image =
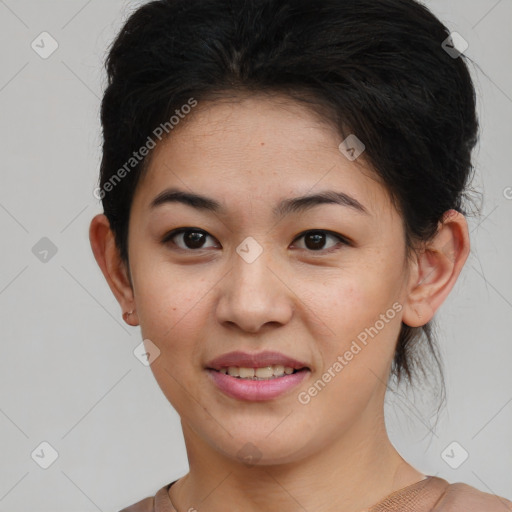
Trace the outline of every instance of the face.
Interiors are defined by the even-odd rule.
[[[132,205],[129,229],[129,256],[135,304],[143,338],[158,348],[159,355],[150,366],[162,391],[180,415],[184,428],[218,453],[235,460],[245,449],[257,452],[258,463],[274,464],[298,460],[335,443],[364,440],[381,417],[385,387],[402,319],[401,307],[408,287],[403,224],[384,187],[375,180],[364,163],[364,153],[353,162],[340,151],[341,136],[304,107],[284,98],[252,97],[238,101],[200,104],[173,135],[154,149],[146,177],[139,183]],[[236,350],[256,356],[264,351],[278,352],[308,369],[263,381],[247,381],[211,369],[213,360]],[[170,189],[207,197],[211,203],[195,202],[195,206],[169,197],[152,208],[152,201]],[[339,202],[303,201],[290,208],[290,199],[323,193],[342,194]],[[250,366],[250,362],[224,361],[216,366]],[[255,363],[266,368],[279,358]]]

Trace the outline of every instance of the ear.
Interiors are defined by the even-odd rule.
[[[110,228],[110,224],[107,218],[104,214],[98,214],[92,219],[89,230],[89,237],[91,245],[95,258],[105,277],[109,286],[125,313],[135,310],[135,305],[133,289],[129,275],[125,265],[121,258],[115,242],[114,234]],[[128,324],[134,326],[138,325],[136,310],[132,315],[122,314]]]
[[[404,305],[404,312],[402,320],[407,326],[416,327],[426,324],[430,320],[451,291],[466,261],[470,251],[470,244],[467,223],[465,217],[454,209],[446,211],[439,223],[437,233],[433,240],[429,243],[418,253],[410,275],[408,295]]]

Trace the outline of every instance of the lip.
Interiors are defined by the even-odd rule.
[[[208,375],[220,391],[229,396],[238,400],[253,401],[262,401],[271,400],[276,398],[297,386],[311,374],[310,370],[304,369],[291,374],[266,380],[253,380],[237,378],[210,368],[207,371]]]
[[[306,363],[302,362],[276,351],[264,351],[253,354],[241,351],[234,351],[222,355],[212,360],[206,365],[206,369],[218,370],[232,366],[251,368],[257,368],[274,365],[280,365],[290,367],[297,370],[304,368],[310,369]]]

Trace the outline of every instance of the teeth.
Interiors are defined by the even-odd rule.
[[[264,367],[255,369],[254,373],[256,377],[260,378],[264,378],[268,379],[274,375],[272,366],[266,366],[268,367]],[[241,371],[240,376],[242,377],[244,376]]]
[[[294,369],[290,367],[286,367],[282,365],[273,365],[269,366],[256,368],[239,367],[231,366],[227,368],[220,368],[221,373],[230,375],[230,376],[244,379],[259,380],[264,380],[283,376],[284,375],[288,375],[293,373]]]
[[[238,376],[241,378],[251,378],[255,376],[255,370],[252,368],[247,368],[241,367],[237,369],[234,370],[237,371],[238,369]],[[229,373],[229,368],[228,371]]]

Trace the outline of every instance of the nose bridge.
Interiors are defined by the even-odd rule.
[[[291,305],[285,292],[286,288],[280,284],[280,280],[276,277],[274,267],[276,267],[272,257],[272,249],[259,243],[255,238],[247,237],[236,248],[236,252],[233,256],[232,268],[224,287],[218,310],[219,321],[235,323],[244,330],[255,331],[268,322],[286,323],[292,310]]]
[[[235,286],[235,291],[240,291],[241,295],[240,299],[244,300],[247,293],[252,297],[253,301],[260,300],[260,296],[269,297],[272,293],[273,283],[270,282],[275,278],[269,267],[272,266],[271,250],[268,244],[264,246],[254,238],[248,235],[239,245],[236,249],[236,253],[233,263],[233,278]]]

